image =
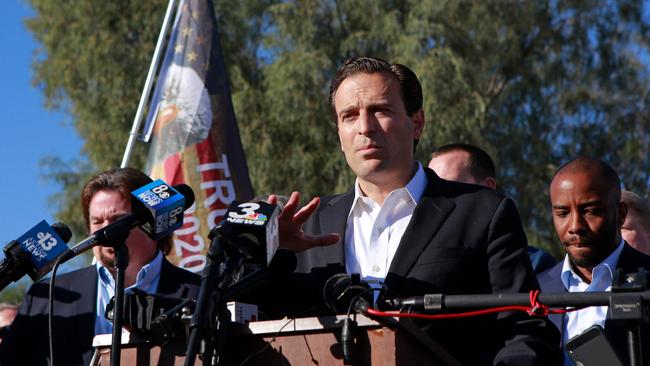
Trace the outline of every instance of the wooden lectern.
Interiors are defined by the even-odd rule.
[[[345,316],[289,319],[271,321],[253,322],[246,325],[232,324],[231,333],[224,347],[226,365],[300,365],[343,365],[342,349],[339,343],[342,323]],[[457,361],[409,320],[390,319],[382,323],[357,314],[358,328],[356,332],[357,341],[354,353],[355,365],[461,365]],[[121,365],[182,365],[184,361],[185,345],[177,343],[162,347],[154,346],[141,339],[132,336],[123,338],[123,348],[121,358]],[[110,335],[96,336],[93,344],[96,348],[95,358],[97,365],[110,365]],[[202,365],[201,361],[197,360],[196,365]]]

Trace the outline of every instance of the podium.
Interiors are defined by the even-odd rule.
[[[231,331],[224,346],[225,351],[225,365],[343,365],[342,349],[339,341],[344,314],[340,316],[287,319],[270,321],[252,322],[247,325],[231,324]],[[354,351],[355,365],[414,365],[419,364],[453,366],[461,364],[457,361],[409,320],[405,319],[396,320],[391,318],[381,323],[361,315],[356,316],[358,327],[356,331],[357,343]],[[123,345],[121,360],[121,365],[182,365],[184,361],[185,344],[175,343],[161,347],[155,346],[136,336],[131,335],[122,339]],[[96,365],[110,365],[110,335],[100,335],[95,337],[93,344],[96,348],[94,360]],[[201,365],[202,361],[197,359],[196,365]]]

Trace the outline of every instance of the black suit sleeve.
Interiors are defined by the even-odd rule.
[[[527,241],[517,211],[513,202],[508,198],[504,198],[497,207],[489,228],[487,253],[488,257],[488,265],[493,293],[507,293],[528,292],[539,287],[526,252]],[[498,352],[494,361],[495,365],[554,365],[561,363],[561,355],[558,350],[559,334],[557,330],[546,318],[536,318],[521,312],[500,313],[497,319],[499,333],[504,342],[503,346]]]

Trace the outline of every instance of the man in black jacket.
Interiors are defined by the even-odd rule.
[[[620,229],[626,217],[627,207],[621,200],[620,180],[617,174],[608,164],[596,159],[582,157],[570,161],[557,171],[550,185],[550,196],[554,226],[559,239],[567,254],[564,260],[553,267],[537,275],[543,292],[579,292],[610,291],[614,272],[618,267],[626,273],[636,272],[640,267],[650,271],[650,257],[634,249],[622,239]],[[608,339],[612,342],[618,354],[623,360],[627,360],[626,337],[623,327],[607,319],[608,306],[587,308],[566,314],[551,315],[550,318],[562,333],[562,345],[566,345],[568,340],[579,335],[593,325],[603,326]],[[566,353],[565,366],[573,364]],[[650,347],[650,343],[645,338],[644,351]],[[644,365],[650,364],[650,355],[646,355]]]
[[[335,117],[341,149],[357,178],[353,189],[344,194],[314,199],[298,210],[299,194],[294,192],[279,217],[281,245],[300,253],[297,272],[281,286],[273,287],[275,303],[267,304],[273,312],[294,314],[323,313],[322,287],[328,277],[336,273],[360,273],[363,279],[382,282],[387,289],[381,297],[408,297],[430,293],[463,294],[524,292],[538,288],[526,251],[526,238],[514,204],[510,199],[483,187],[442,180],[414,159],[415,146],[422,133],[425,121],[421,86],[414,73],[402,64],[391,65],[382,60],[363,57],[346,60],[335,75],[330,87],[330,101]],[[559,334],[546,319],[532,318],[525,314],[504,313],[465,320],[419,322],[430,336],[461,362],[468,365],[548,365],[556,363],[559,353],[553,348]]]
[[[112,325],[104,316],[105,307],[114,293],[114,264],[115,252],[113,248],[97,246],[92,249],[98,264],[58,276],[53,294],[54,300],[53,336],[54,350],[54,361],[56,365],[88,365],[93,354],[92,341],[95,335],[112,333]],[[125,243],[129,251],[129,261],[125,276],[125,287],[130,290],[135,288],[148,292],[180,298],[195,297],[198,291],[199,276],[169,263],[164,257],[171,249],[171,237],[154,241],[138,228],[132,230]],[[8,335],[0,346],[0,365],[47,365],[49,360],[48,331],[48,279],[32,285],[20,306],[18,315]],[[88,229],[92,233],[131,212],[130,192],[151,182],[151,178],[136,169],[126,168],[106,171],[92,178],[84,187],[82,194],[82,206]]]

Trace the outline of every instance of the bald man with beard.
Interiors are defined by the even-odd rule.
[[[616,172],[607,164],[599,160],[581,157],[571,161],[560,168],[555,174],[550,185],[550,196],[554,226],[561,244],[566,251],[565,260],[538,275],[540,286],[543,292],[582,292],[611,291],[613,274],[618,267],[627,273],[635,272],[640,268],[650,269],[650,257],[637,251],[622,239],[620,230],[627,213],[626,206],[621,201],[620,181]],[[562,346],[566,345],[568,340],[579,335],[593,325],[601,325],[622,360],[626,360],[627,356],[624,329],[607,319],[608,306],[587,308],[561,315],[552,315],[548,317],[562,332]],[[573,361],[565,354],[564,365],[573,365]],[[644,350],[649,348],[644,344]]]

